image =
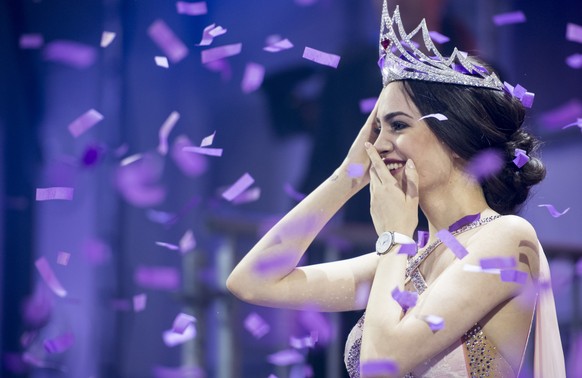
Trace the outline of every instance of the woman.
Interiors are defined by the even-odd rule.
[[[345,358],[349,376],[395,376],[452,377],[485,376],[517,377],[521,367],[533,316],[536,311],[536,376],[563,377],[565,373],[552,293],[548,287],[549,277],[547,262],[532,226],[524,219],[511,214],[525,201],[531,186],[544,179],[545,170],[541,162],[533,156],[537,144],[534,138],[521,128],[524,117],[524,107],[521,101],[506,90],[496,76],[474,60],[455,50],[451,58],[443,58],[430,41],[424,20],[416,31],[422,31],[426,49],[437,56],[429,58],[413,45],[410,35],[402,33],[398,7],[391,18],[384,3],[381,39],[381,64],[384,86],[375,108],[362,128],[343,162],[333,175],[295,207],[259,241],[234,269],[227,282],[228,289],[242,300],[259,305],[296,309],[314,306],[322,311],[367,310],[348,337]],[[369,184],[371,195],[370,211],[378,239],[375,251],[352,259],[299,267],[299,261],[321,229],[349,198]],[[494,176],[480,177],[468,169],[475,157],[487,150],[500,151],[504,165]],[[426,246],[417,251],[411,238],[416,227],[419,205],[429,222],[429,237]],[[512,161],[519,149],[531,159],[520,168]],[[355,178],[352,168],[363,164],[365,174]],[[368,287],[368,301],[362,301],[356,293]],[[488,262],[499,270],[478,269]],[[268,272],[258,267],[270,265]]]

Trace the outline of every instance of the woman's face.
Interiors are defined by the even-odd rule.
[[[384,88],[380,95],[375,128],[377,138],[374,145],[380,155],[394,177],[401,183],[403,178],[403,167],[407,159],[412,159],[416,166],[419,174],[419,193],[449,183],[454,169],[452,152],[441,141],[437,139],[424,120],[419,120],[422,116],[412,101],[405,92],[401,82],[392,82]]]

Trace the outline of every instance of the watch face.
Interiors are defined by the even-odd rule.
[[[383,232],[379,237],[376,244],[376,252],[380,253],[384,253],[392,246],[393,242],[393,237],[392,233],[388,232]]]

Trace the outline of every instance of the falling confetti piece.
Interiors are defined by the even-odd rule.
[[[524,272],[517,270],[505,269],[507,270],[501,270],[500,274],[501,280],[501,281],[506,282],[514,282],[520,284],[525,284],[527,280],[528,274]]]
[[[207,147],[212,145],[214,141],[214,138],[216,134],[216,131],[214,131],[211,135],[204,137],[202,141],[201,142],[200,147]]]
[[[546,207],[551,216],[555,218],[559,217],[567,213],[570,209],[571,208],[566,208],[563,212],[559,212],[552,204],[541,204],[537,206],[540,207]]]
[[[443,44],[450,41],[450,38],[438,32],[434,31],[430,31],[429,34],[432,40],[437,43],[442,44]]]
[[[252,313],[248,314],[243,323],[246,330],[250,332],[256,339],[260,339],[268,333],[269,333],[271,328],[269,324],[259,315],[255,312],[250,312]]]
[[[306,196],[306,195],[295,190],[291,184],[289,183],[285,183],[283,188],[285,193],[291,198],[298,202],[302,201]]]
[[[448,230],[443,229],[437,232],[437,235],[442,242],[453,252],[458,259],[463,259],[468,253],[467,251],[458,241]]]
[[[418,293],[416,292],[404,290],[400,291],[398,287],[396,287],[392,290],[391,294],[393,298],[401,307],[405,311],[415,306],[417,302],[418,298]]]
[[[179,334],[184,334],[184,333],[188,327],[192,325],[196,322],[196,318],[193,316],[183,313],[179,313],[176,317],[173,323],[172,327],[172,331]]]
[[[42,257],[35,261],[35,265],[41,276],[50,289],[59,297],[64,297],[67,295],[67,291],[63,287],[56,277],[53,271],[45,257]]]
[[[155,56],[154,59],[156,65],[160,67],[167,68],[169,68],[169,62],[167,57],[163,56]]]
[[[187,146],[182,148],[182,151],[187,152],[191,152],[203,155],[210,156],[214,156],[218,157],[222,156],[223,150],[222,148],[211,148],[192,146]]]
[[[521,11],[513,11],[515,12],[510,12],[498,14],[493,16],[493,22],[498,26],[513,24],[522,23],[526,22],[526,18],[525,14]]]
[[[179,245],[180,251],[183,255],[184,254],[191,251],[196,247],[197,243],[192,230],[187,230],[180,240]]]
[[[208,11],[206,2],[196,2],[192,3],[180,1],[179,0],[176,4],[177,9],[177,13],[180,14],[195,16],[207,14]]]
[[[167,155],[168,149],[168,144],[167,140],[170,133],[180,118],[180,114],[174,110],[168,117],[160,128],[159,131],[159,144],[157,149],[159,153],[163,156]]]
[[[427,231],[419,230],[417,233],[417,240],[418,238],[417,244],[418,248],[423,248],[427,243],[429,238],[429,234]]]
[[[582,131],[582,118],[578,118],[576,122],[571,123],[561,128],[564,129],[575,126],[579,127]]]
[[[133,298],[133,308],[135,313],[145,310],[147,302],[147,294],[143,293],[141,294],[135,295]]]
[[[582,43],[582,26],[572,23],[568,23],[567,26],[566,35],[566,39],[570,41]]]
[[[160,20],[157,20],[152,23],[148,29],[148,34],[154,42],[165,54],[172,63],[176,63],[184,59],[188,55],[189,51],[185,44],[179,39],[164,21]]]
[[[116,33],[114,32],[104,31],[102,34],[100,45],[103,48],[107,47],[112,43],[116,36]]]
[[[184,331],[183,333],[177,333],[172,330],[171,329],[163,332],[162,337],[165,344],[169,347],[173,347],[184,343],[195,338],[196,336],[196,329],[194,323],[190,323]]]
[[[338,68],[337,67],[340,61],[340,56],[333,54],[323,52],[309,47],[305,47],[303,55],[303,58],[310,60],[316,63],[334,68]]]
[[[377,101],[377,97],[373,97],[369,98],[366,98],[359,101],[359,108],[361,113],[366,114],[370,113],[374,108]]]
[[[582,68],[582,54],[572,54],[566,58],[566,64],[572,68],[574,69],[578,69]]]
[[[442,317],[434,315],[428,315],[423,317],[423,320],[429,325],[430,329],[434,332],[443,329],[445,324],[444,320]]]
[[[264,51],[271,52],[273,53],[293,48],[295,46],[287,39],[284,39],[271,43],[267,46],[263,48]]]
[[[60,251],[57,256],[57,264],[65,266],[67,266],[71,255],[69,255],[71,254],[66,252]]]
[[[418,252],[416,243],[414,244],[402,244],[399,249],[398,254],[405,254],[409,256],[414,256]]]
[[[479,152],[469,161],[466,167],[466,171],[477,181],[482,181],[487,178],[494,175],[502,169],[504,162],[502,155],[499,151],[492,149],[487,149]]]
[[[220,26],[216,26],[214,23],[204,28],[202,36],[200,43],[197,44],[197,46],[206,46],[211,45],[215,37],[225,34],[227,30]]]
[[[192,153],[182,150],[186,147],[192,147],[191,141],[184,135],[179,135],[174,141],[172,148],[171,155],[173,160],[183,174],[189,177],[194,177],[199,176],[207,171],[208,163],[206,157],[198,153]],[[222,150],[217,151],[218,156],[222,156]]]
[[[58,40],[60,41],[54,41],[46,45],[43,51],[44,60],[46,60],[63,64],[79,69],[84,69],[93,65],[97,58],[97,52],[95,47],[72,41]]]
[[[439,113],[434,113],[436,114],[429,114],[419,118],[419,121],[428,118],[434,118],[440,121],[444,121],[449,119],[444,115]]]
[[[155,242],[156,245],[172,250],[179,250],[179,247],[176,245],[168,243],[162,242]]]
[[[520,149],[516,149],[515,152],[515,158],[512,162],[519,168],[523,167],[530,159],[527,155],[525,151]]]
[[[516,261],[515,257],[494,257],[490,258],[486,258],[480,259],[480,265],[482,269],[501,269],[512,268],[516,266]]]
[[[253,63],[248,63],[246,66],[243,78],[241,84],[241,88],[243,92],[248,94],[257,90],[261,85],[263,81],[265,74],[265,67],[259,64]]]
[[[347,168],[348,176],[351,178],[358,178],[363,176],[364,174],[364,165],[362,164],[354,163],[350,163]]]
[[[233,184],[225,191],[222,193],[222,197],[227,200],[231,201],[239,195],[250,187],[255,181],[250,174],[246,173]]]
[[[267,361],[272,364],[278,366],[287,366],[295,364],[304,362],[304,356],[295,349],[286,349],[273,354],[267,356]]]
[[[257,187],[246,190],[237,196],[232,200],[232,203],[238,205],[242,204],[256,201],[260,198],[261,194],[261,189]]]
[[[300,338],[294,337],[295,336],[290,336],[289,345],[294,348],[297,349],[313,348],[315,345],[317,341],[317,333],[314,332],[312,335]]]
[[[74,188],[68,187],[52,187],[48,188],[36,188],[36,201],[59,200],[73,200]]]
[[[274,255],[269,255],[262,257],[255,263],[254,267],[255,273],[266,276],[278,271],[282,269],[280,268],[286,269],[294,264],[296,259],[293,253],[282,253]]]
[[[19,47],[22,49],[37,49],[41,47],[44,43],[44,39],[42,35],[40,34],[33,33],[29,34],[24,34],[20,36],[19,43]]]
[[[367,361],[361,363],[360,369],[360,373],[362,378],[371,377],[376,377],[380,376],[398,374],[398,365],[395,361],[388,359],[383,360]]]
[[[172,267],[152,267],[138,266],[134,273],[134,280],[136,284],[142,287],[147,288],[165,290],[177,290],[180,286],[180,275],[177,269]]]
[[[242,47],[242,43],[235,43],[237,44],[223,45],[225,46],[216,47],[205,50],[201,52],[201,59],[203,64],[211,63],[212,62],[236,55],[241,53]]]
[[[104,119],[103,115],[94,109],[90,109],[70,123],[68,127],[69,132],[76,138],[78,137]]]

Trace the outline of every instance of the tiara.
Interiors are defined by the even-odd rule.
[[[495,73],[490,73],[486,68],[471,62],[467,54],[455,48],[449,58],[444,58],[435,46],[430,36],[425,19],[408,35],[405,31],[397,5],[391,18],[388,12],[386,0],[384,0],[382,14],[379,49],[380,55],[379,65],[381,70],[384,87],[393,81],[409,79],[489,88],[503,90],[504,86]],[[429,57],[419,50],[416,43],[411,39],[421,30],[424,43],[427,51],[435,55]]]

